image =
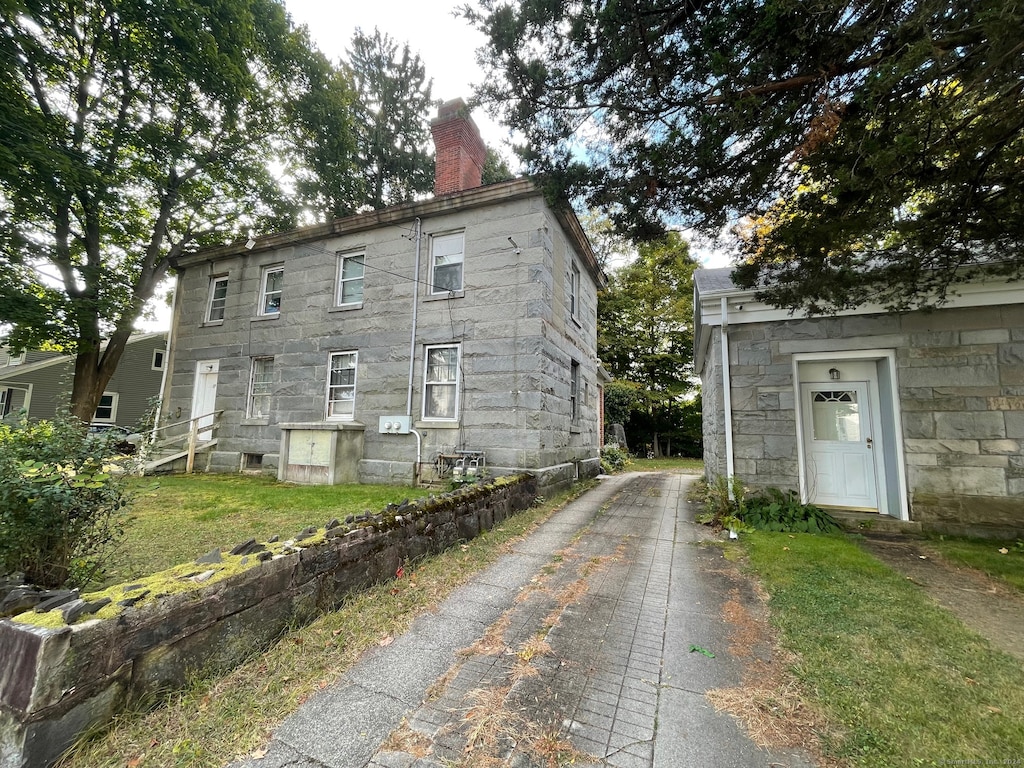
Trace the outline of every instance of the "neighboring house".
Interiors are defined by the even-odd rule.
[[[74,372],[74,356],[59,353],[30,351],[13,356],[0,346],[0,418],[23,412],[31,419],[50,419],[62,408],[67,406]],[[93,420],[95,422],[133,428],[145,417],[160,393],[166,357],[167,332],[138,334],[129,339],[118,367],[105,389]]]
[[[605,278],[571,209],[549,207],[540,188],[527,179],[480,186],[485,148],[462,100],[444,104],[431,127],[437,149],[435,197],[196,253],[179,259],[164,422],[203,416],[201,437],[217,440],[205,461],[211,472],[265,471],[296,482],[414,482],[474,467],[495,474],[531,469],[546,486],[599,472],[600,367],[596,355],[596,301]]]
[[[765,305],[732,283],[729,268],[695,272],[696,369],[702,378],[706,475],[735,476],[747,485],[799,490],[802,499],[827,507],[878,513],[950,533],[1020,534],[1024,525],[1024,283],[969,283],[941,309],[893,314],[868,306],[830,316],[810,317]]]

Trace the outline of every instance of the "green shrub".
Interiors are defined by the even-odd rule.
[[[23,573],[26,581],[44,587],[81,585],[96,576],[122,536],[128,498],[121,473],[107,458],[115,453],[104,435],[89,434],[81,423],[73,419],[61,417],[51,421],[0,424],[0,574]]]
[[[725,475],[717,475],[711,482],[701,481],[695,485],[694,500],[703,507],[703,512],[696,515],[696,522],[718,528],[737,532],[749,530],[743,521],[743,515],[746,509],[746,490],[738,478],[733,477],[731,482]]]
[[[607,444],[601,448],[601,468],[603,473],[610,474],[625,468],[631,463],[628,452],[616,444]]]
[[[780,532],[826,533],[837,532],[842,529],[834,518],[822,509],[812,504],[802,504],[796,491],[783,491],[777,488],[767,488],[747,498],[745,502],[745,509],[741,515],[744,522],[753,529]]]

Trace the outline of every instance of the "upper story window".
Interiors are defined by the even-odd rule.
[[[225,314],[228,281],[228,277],[215,277],[211,279],[206,321],[209,322],[216,322],[223,321]]]
[[[431,293],[440,294],[463,290],[464,238],[464,231],[442,235],[436,235],[431,238]]]
[[[365,265],[365,253],[354,254],[339,254],[338,281],[336,299],[336,305],[349,305],[363,303],[363,284]]]
[[[338,352],[330,354],[327,402],[327,417],[338,419],[352,419],[354,415],[354,407],[356,388],[357,352]]]
[[[268,417],[270,412],[270,404],[271,390],[274,371],[274,357],[256,357],[252,359],[250,381],[246,415],[251,418]]]
[[[569,280],[569,304],[570,316],[574,319],[579,319],[580,286],[581,282],[580,277],[580,271],[575,261],[572,261],[568,276]]]
[[[441,420],[457,420],[459,397],[459,345],[455,345],[432,346],[426,348],[426,359],[424,383],[423,418]]]
[[[113,392],[104,392],[100,399],[94,415],[93,420],[97,422],[112,423],[116,422],[118,398],[118,394]]]
[[[275,315],[280,313],[284,270],[283,266],[275,266],[264,269],[261,282],[260,305],[259,315]]]
[[[3,361],[6,366],[15,366],[23,364],[25,361],[26,353],[23,351],[15,355],[4,349],[4,354],[0,358],[7,358]]]

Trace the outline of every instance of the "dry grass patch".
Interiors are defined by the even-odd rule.
[[[595,761],[595,757],[575,748],[568,740],[561,737],[557,731],[548,730],[531,737],[528,746],[528,750],[532,755],[540,760],[546,768],[557,768],[563,766]]]
[[[484,634],[472,645],[458,651],[459,656],[466,656],[478,654],[488,656],[496,656],[505,652],[507,646],[504,640],[504,636],[511,623],[511,610],[503,613],[499,618],[486,629]]]
[[[467,740],[464,752],[468,754],[472,753],[476,757],[493,756],[496,752],[502,737],[513,737],[520,729],[522,719],[507,709],[505,702],[512,686],[495,687],[475,689],[467,694],[467,698],[476,703],[466,711],[463,719],[469,726],[466,736]]]
[[[403,719],[401,725],[393,731],[389,735],[381,745],[381,749],[385,751],[406,753],[418,759],[424,758],[432,753],[433,744],[431,739],[424,734],[409,727],[408,723]]]

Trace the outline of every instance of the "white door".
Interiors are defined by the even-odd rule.
[[[203,441],[212,439],[212,432],[210,428],[214,421],[213,413],[216,409],[216,402],[219,361],[201,361],[197,363],[191,419],[202,417],[198,423],[199,432],[198,439]]]
[[[835,381],[824,383],[807,383],[802,385],[803,422],[809,501],[816,504],[874,511],[878,510],[874,449],[873,422],[870,407],[868,381]]]

